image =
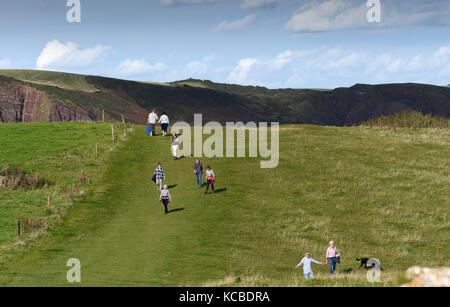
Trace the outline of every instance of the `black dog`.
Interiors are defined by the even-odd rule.
[[[360,270],[363,266],[366,269],[370,269],[375,267],[375,263],[371,264],[373,265],[369,267],[368,265],[368,261],[371,259],[367,258],[362,258],[360,259],[356,258],[356,262],[357,261],[361,263],[359,268]],[[381,267],[380,265],[380,270],[384,270]]]

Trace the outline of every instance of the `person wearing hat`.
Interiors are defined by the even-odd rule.
[[[303,264],[303,271],[305,279],[312,278],[310,279],[314,278],[314,273],[313,273],[311,264],[313,263],[323,265],[325,264],[322,262],[317,261],[311,258],[311,256],[309,252],[306,252],[305,256],[301,261],[296,267],[296,269],[300,268]]]

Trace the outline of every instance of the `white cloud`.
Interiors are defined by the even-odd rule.
[[[234,69],[229,75],[227,79],[227,81],[235,83],[244,83],[248,81],[247,79],[248,75],[254,65],[260,64],[259,60],[255,58],[245,58],[247,59],[242,59]]]
[[[244,28],[255,20],[256,16],[255,14],[250,14],[241,19],[233,21],[225,21],[221,23],[212,29],[213,32],[226,31],[236,31],[243,30]]]
[[[165,70],[167,68],[165,64],[161,62],[158,62],[152,65],[146,62],[145,60],[141,59],[127,59],[124,61],[118,66],[118,70],[119,74],[124,75],[135,75],[154,72],[161,71]]]
[[[38,58],[36,64],[36,69],[44,69],[60,67],[77,67],[88,66],[100,59],[104,57],[111,48],[108,46],[98,45],[94,47],[81,50],[75,42],[68,42],[65,44],[61,43],[57,40],[48,42]]]
[[[215,55],[209,55],[198,61],[192,61],[187,64],[184,69],[185,70],[185,74],[189,76],[190,77],[198,77],[203,75],[207,73],[210,67],[211,62],[215,61],[218,57]]]
[[[11,61],[10,63],[9,59],[5,58],[4,59],[0,59],[0,68],[10,68],[11,66]]]
[[[450,74],[450,46],[443,46],[435,50],[430,50],[424,54],[416,54],[412,53],[406,54],[402,50],[387,52],[376,52],[370,49],[360,50],[352,50],[340,48],[329,48],[325,47],[311,50],[288,50],[270,58],[257,57],[241,59],[228,75],[225,81],[240,84],[257,84],[272,87],[305,87],[309,88],[324,87],[350,86],[356,83],[385,83],[414,82],[447,85]]]
[[[450,8],[450,2],[442,0],[428,1],[424,2],[419,0],[382,2],[382,10],[381,23],[369,23],[367,20],[367,14],[369,10],[365,1],[345,0],[331,0],[319,1],[315,0],[309,2],[301,7],[291,18],[286,25],[286,29],[293,32],[311,32],[328,31],[348,29],[371,28],[388,28],[409,25],[421,25],[425,24],[434,25],[449,25],[449,20],[447,12]]]
[[[277,3],[281,1],[279,0],[244,0],[243,4],[241,6],[242,9],[254,9],[258,8],[272,5]]]
[[[220,0],[160,0],[161,5],[170,6],[188,5],[195,4],[200,4],[204,3],[209,4],[220,2]]]
[[[367,10],[366,4],[355,7],[351,5],[348,1],[340,0],[331,0],[321,3],[315,2],[311,2],[303,6],[299,11],[295,13],[286,25],[286,27],[289,31],[298,32],[313,32],[322,31],[343,29],[363,26],[367,26],[368,23],[366,18]]]

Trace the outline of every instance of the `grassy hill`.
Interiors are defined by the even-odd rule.
[[[448,129],[434,130],[430,129],[406,130],[304,126],[282,126],[280,134],[280,166],[272,171],[259,168],[259,159],[251,158],[231,159],[203,159],[204,165],[211,164],[216,172],[218,195],[205,195],[196,186],[192,170],[193,158],[172,161],[167,139],[162,137],[150,138],[143,134],[144,127],[136,126],[124,137],[113,147],[108,136],[110,127],[102,124],[60,123],[50,124],[0,125],[0,146],[9,150],[0,152],[0,162],[24,166],[27,171],[37,171],[54,183],[50,189],[54,199],[64,196],[74,203],[60,222],[50,222],[50,231],[43,233],[39,240],[15,237],[15,221],[23,215],[35,217],[44,216],[47,191],[0,191],[0,199],[2,248],[0,252],[0,285],[70,286],[66,281],[67,260],[74,257],[80,259],[82,267],[82,286],[177,286],[181,285],[206,286],[222,285],[241,286],[371,286],[390,285],[399,273],[413,265],[433,266],[450,265],[447,255],[450,251],[447,241],[449,234],[450,135]],[[334,239],[343,256],[337,277],[329,278],[327,266],[315,266],[316,280],[305,282],[300,272],[292,270],[307,249],[315,259],[323,260],[327,243]],[[155,187],[150,180],[153,169],[158,161],[162,161],[172,193],[171,214],[165,217]],[[368,284],[364,271],[359,271],[355,257],[374,257],[380,259],[384,268],[381,284]],[[81,188],[76,182],[81,167],[91,180]],[[101,142],[103,150],[98,159],[92,155],[95,142]],[[67,187],[85,191],[82,195],[65,195]],[[13,235],[12,243],[5,239]]]
[[[120,120],[124,116],[127,121],[135,123],[145,123],[147,112],[155,107],[160,112],[167,111],[173,121],[182,121],[193,122],[192,113],[202,113],[206,121],[277,121],[283,124],[307,124],[345,126],[358,125],[362,122],[385,115],[389,115],[403,111],[415,111],[450,118],[450,88],[418,84],[358,85],[348,88],[340,88],[332,90],[296,89],[268,89],[263,87],[243,86],[192,79],[162,84],[157,83],[128,81],[101,77],[42,71],[0,70],[0,122],[102,120],[104,111],[107,119]]]

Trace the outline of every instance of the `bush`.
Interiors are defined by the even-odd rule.
[[[450,128],[450,120],[442,117],[433,116],[429,114],[425,115],[423,113],[414,111],[403,111],[405,112],[398,113],[388,116],[384,116],[374,119],[367,121],[361,125],[365,127],[376,128],[414,128],[412,129],[427,128],[446,129]]]
[[[4,165],[0,172],[0,187],[6,188],[6,189],[11,191],[21,189],[33,189],[47,188],[49,185],[49,183],[37,173],[33,174],[27,174],[23,168],[8,165]]]

